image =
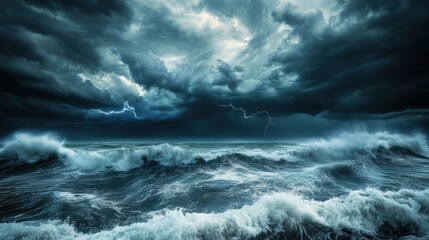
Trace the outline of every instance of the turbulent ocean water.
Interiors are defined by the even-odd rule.
[[[0,239],[399,239],[429,239],[429,149],[425,136],[362,131],[341,133],[328,138],[303,140],[297,142],[277,143],[166,143],[161,144],[117,143],[66,143],[51,135],[18,133],[3,143],[0,154]]]

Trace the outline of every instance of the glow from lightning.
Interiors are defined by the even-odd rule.
[[[137,114],[134,107],[130,106],[128,102],[129,101],[125,101],[123,107],[123,109],[119,111],[108,111],[108,112],[97,109],[97,112],[101,114],[107,115],[111,115],[122,114],[126,112],[130,112],[133,113],[134,117],[137,119],[144,119],[142,118],[137,116]]]
[[[236,107],[232,104],[219,104],[217,103],[218,106],[232,109],[231,116],[233,119],[233,113],[236,111],[240,111],[243,113],[243,117],[246,119],[252,118],[256,116],[264,114],[267,116],[268,120],[268,122],[265,128],[264,135],[265,136],[269,127],[270,126],[272,122],[272,118],[268,112],[267,110],[260,110],[250,115],[247,114],[245,108],[244,110],[241,106],[240,108]]]

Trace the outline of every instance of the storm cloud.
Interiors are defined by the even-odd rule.
[[[0,102],[2,121],[0,125],[2,136],[21,129],[40,131],[52,129],[73,137],[97,138],[262,138],[267,119],[262,116],[244,120],[239,113],[216,105],[231,103],[250,112],[266,109],[274,118],[266,137],[271,138],[297,137],[319,133],[340,127],[365,124],[369,127],[391,128],[402,131],[429,130],[429,65],[426,59],[429,54],[429,4],[425,1],[372,1],[368,0],[278,1],[245,0],[233,1],[192,0],[179,2],[146,0],[120,1],[54,1],[47,0],[29,1],[19,0],[0,3],[0,66],[1,78]],[[136,119],[131,112],[125,109],[122,114],[107,115],[102,112],[122,111],[126,101],[142,119]]]

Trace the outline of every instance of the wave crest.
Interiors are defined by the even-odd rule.
[[[59,140],[56,136],[49,134],[37,135],[26,133],[18,133],[13,136],[4,146],[0,151],[0,155],[6,158],[11,158],[23,163],[34,163],[48,159],[52,157],[56,157],[63,161],[66,165],[80,169],[86,170],[101,169],[109,167],[119,171],[124,171],[141,166],[146,162],[156,162],[164,166],[174,166],[192,163],[197,160],[195,154],[191,151],[181,147],[168,144],[153,145],[136,148],[124,148],[105,150],[92,151],[80,149],[74,149],[63,146],[64,142]]]
[[[10,140],[4,144],[4,147],[0,151],[0,153],[2,156],[14,158],[20,161],[28,163],[34,163],[41,160],[46,160],[55,155],[63,148],[63,143],[58,140],[57,137],[51,134],[36,135],[25,133],[16,133]]]
[[[56,222],[5,223],[0,225],[0,238],[11,238],[20,237],[52,239],[57,238],[104,239],[172,239],[246,239],[264,235],[284,236],[288,238],[311,236],[323,238],[332,233],[343,234],[344,229],[348,229],[348,234],[386,238],[409,236],[427,237],[429,232],[427,224],[429,220],[429,190],[417,191],[410,190],[390,191],[385,192],[374,189],[351,191],[348,195],[323,201],[308,200],[291,193],[277,193],[264,196],[252,205],[247,205],[239,209],[234,209],[219,213],[189,213],[181,209],[171,210],[155,213],[153,218],[146,222],[136,223],[126,226],[119,226],[109,230],[91,234],[83,234],[76,231],[68,224]],[[409,226],[406,231],[401,231],[405,226]]]
[[[388,150],[395,147],[399,147],[413,152],[428,156],[429,150],[425,136],[421,135],[408,135],[392,133],[385,131],[370,133],[366,131],[354,132],[344,132],[332,137],[313,140],[304,144],[304,148],[294,153],[294,155],[302,158],[321,159],[339,159],[352,158],[362,156],[367,157],[365,156],[375,157],[381,148]]]
[[[145,157],[149,161],[155,161],[165,166],[173,166],[192,163],[195,162],[195,157],[193,152],[184,148],[170,145],[170,144],[165,143],[158,145],[152,145],[145,148],[141,150],[141,155]]]
[[[319,139],[305,142],[297,146],[279,145],[277,149],[243,148],[235,148],[229,147],[212,150],[201,149],[189,147],[176,146],[166,143],[162,144],[127,148],[121,148],[94,150],[77,149],[64,146],[62,141],[50,134],[36,135],[25,133],[15,134],[4,146],[0,151],[0,156],[16,159],[20,162],[27,163],[34,163],[54,156],[63,161],[66,165],[80,169],[87,170],[111,168],[118,171],[125,171],[142,166],[148,162],[155,162],[164,166],[180,166],[194,163],[198,160],[209,161],[230,156],[241,155],[250,159],[278,161],[283,160],[333,160],[356,159],[364,157],[376,157],[379,153],[396,154],[410,154],[414,157],[416,153],[428,156],[429,150],[426,138],[422,135],[406,135],[383,132],[370,133],[365,131],[358,132],[344,132],[330,138]],[[393,151],[396,146],[405,151]]]

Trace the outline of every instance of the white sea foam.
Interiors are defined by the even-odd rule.
[[[308,141],[298,146],[280,146],[276,149],[246,148],[228,148],[212,150],[201,149],[196,147],[176,146],[166,143],[162,144],[129,148],[122,148],[99,150],[86,150],[66,147],[58,138],[49,134],[36,135],[25,133],[15,134],[4,146],[0,151],[0,155],[15,158],[20,162],[33,163],[41,160],[45,160],[52,156],[56,156],[68,166],[84,170],[96,170],[110,168],[119,171],[125,171],[142,166],[145,162],[156,162],[161,165],[168,166],[177,166],[195,163],[199,159],[209,161],[238,154],[255,159],[264,159],[276,161],[283,160],[294,161],[299,160],[324,159],[331,160],[351,158],[373,156],[376,149],[382,147],[387,149],[394,146],[402,147],[424,155],[429,155],[429,148],[425,137],[421,135],[405,135],[386,132],[380,132],[370,133],[366,131],[344,132],[332,137]]]
[[[34,163],[55,156],[62,160],[66,165],[80,169],[87,170],[101,169],[109,167],[119,171],[124,171],[144,165],[144,160],[157,162],[162,165],[167,166],[172,166],[188,164],[195,161],[195,156],[193,152],[184,148],[167,144],[154,145],[136,148],[122,148],[116,149],[91,151],[80,149],[74,149],[66,147],[56,136],[49,134],[38,135],[26,133],[18,133],[13,136],[4,146],[0,151],[1,156],[17,159],[19,162]]]
[[[60,200],[60,202],[64,202],[68,203],[77,204],[84,202],[86,202],[90,204],[91,208],[99,209],[104,208],[109,208],[113,209],[117,212],[121,212],[121,209],[116,202],[108,200],[100,196],[94,195],[96,194],[80,193],[75,193],[63,191],[57,191],[53,193],[57,200]]]
[[[3,148],[0,150],[0,154],[4,156],[16,158],[18,160],[23,162],[32,163],[42,160],[45,160],[52,156],[56,155],[62,147],[63,143],[55,136],[51,134],[47,134],[37,135],[26,133],[18,133],[13,135],[11,139],[5,143]]]
[[[361,131],[347,132],[343,132],[328,138],[317,139],[308,141],[301,145],[305,148],[303,148],[293,154],[294,155],[303,158],[332,159],[337,159],[352,158],[362,156],[374,156],[377,149],[381,147],[387,149],[393,147],[401,147],[426,156],[429,154],[429,147],[427,142],[425,136],[417,134],[415,135],[408,135],[386,132],[388,131],[383,131],[371,133],[362,129]]]
[[[286,148],[282,148],[268,151],[267,150],[263,150],[259,148],[249,149],[244,149],[240,151],[237,152],[242,155],[246,156],[259,159],[267,159],[275,161],[286,160],[291,159],[292,155],[291,154],[292,150],[296,150],[296,147],[288,146]]]
[[[91,234],[83,234],[78,232],[70,225],[56,221],[40,222],[8,223],[0,224],[0,239],[109,239],[244,239],[254,237],[264,233],[287,232],[294,232],[295,236],[308,234],[312,236],[327,233],[319,232],[307,232],[308,226],[319,226],[328,228],[332,231],[339,231],[344,228],[374,236],[379,233],[383,225],[389,224],[391,228],[398,229],[407,224],[413,231],[406,233],[424,238],[428,237],[429,227],[429,190],[418,191],[410,190],[402,190],[395,192],[385,192],[374,189],[351,191],[348,195],[323,201],[308,200],[291,193],[278,193],[267,195],[261,198],[252,205],[245,206],[240,209],[233,209],[220,213],[188,213],[180,209],[170,210],[155,214],[153,218],[146,222],[136,223],[125,226],[119,226],[109,230]]]
[[[237,151],[233,149],[222,151],[205,151],[178,146],[174,146],[168,143],[131,148],[120,148],[104,150],[94,150],[74,149],[64,146],[64,142],[59,140],[56,136],[49,134],[38,135],[26,133],[17,133],[9,141],[5,143],[4,148],[0,150],[2,156],[14,158],[21,162],[34,163],[55,156],[62,160],[66,165],[83,170],[91,170],[102,169],[110,167],[118,171],[126,171],[130,169],[142,166],[145,162],[156,162],[161,165],[166,166],[179,166],[193,163],[200,159],[210,161],[223,156],[236,153],[242,154],[250,157],[269,158],[277,161],[285,155],[276,151],[269,153],[259,149],[244,149]]]
[[[195,159],[194,153],[190,150],[168,144],[162,144],[156,145],[149,146],[143,149],[142,150],[142,155],[150,161],[154,161],[158,162],[162,165],[167,166],[173,166],[177,165],[193,163]]]
[[[104,150],[93,151],[67,149],[63,148],[59,153],[61,159],[65,161],[65,163],[73,167],[86,170],[99,169],[103,169],[107,167],[110,167],[118,171],[126,171],[141,166],[146,162],[156,162],[161,165],[166,166],[175,166],[188,164],[194,162],[195,159],[191,151],[177,146],[173,146],[169,144],[160,144],[158,145],[153,145],[135,148],[124,148]]]

